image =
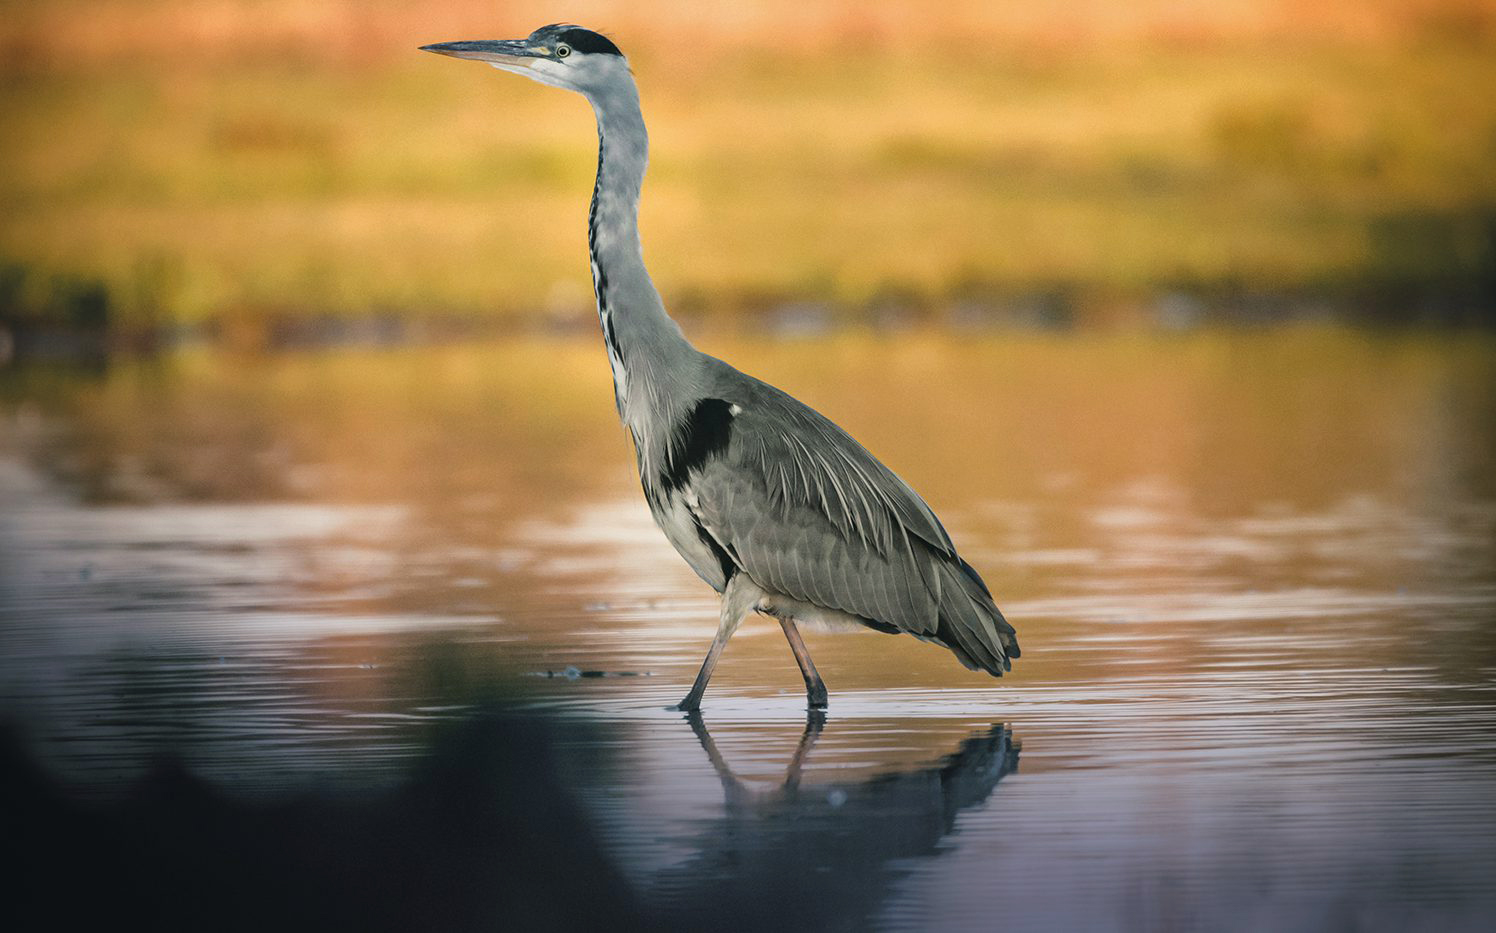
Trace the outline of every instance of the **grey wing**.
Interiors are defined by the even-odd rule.
[[[875,628],[905,632],[949,647],[966,666],[1000,674],[1019,653],[1016,638],[977,573],[958,555],[947,533],[925,502],[902,480],[835,424],[783,392],[734,372],[752,387],[734,407],[728,442],[721,454],[704,462],[692,478],[693,507],[703,525],[731,559],[761,585],[794,598],[860,616]]]

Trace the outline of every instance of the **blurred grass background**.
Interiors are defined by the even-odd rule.
[[[761,320],[795,308],[831,322],[901,319],[1059,326],[1179,326],[1225,314],[1255,319],[1327,315],[1386,321],[1492,322],[1496,283],[1496,4],[1493,0],[1274,0],[1087,2],[1044,6],[1015,2],[725,2],[409,3],[390,0],[0,0],[0,321],[13,331],[68,329],[150,334],[197,328],[253,342],[311,327],[586,326],[591,299],[585,244],[586,205],[596,158],[592,118],[584,100],[480,67],[417,53],[427,41],[522,36],[547,21],[572,20],[610,33],[631,57],[654,145],[642,212],[647,262],[676,313],[710,321]]]

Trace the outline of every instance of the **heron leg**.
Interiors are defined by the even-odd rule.
[[[779,621],[801,670],[806,686],[809,707],[813,709],[825,709],[828,704],[828,696],[826,688],[811,659],[807,649],[793,620],[787,616],[780,616]]]
[[[689,693],[675,708],[689,713],[698,710],[707,685],[721,653],[726,644],[746,616],[753,611],[762,593],[743,573],[735,573],[723,591],[719,628]]]

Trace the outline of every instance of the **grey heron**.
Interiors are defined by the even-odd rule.
[[[836,424],[784,392],[693,348],[669,315],[645,267],[636,217],[649,147],[637,87],[627,61],[610,38],[567,23],[541,27],[525,39],[446,42],[422,50],[476,61],[584,95],[594,108],[599,134],[599,162],[589,215],[589,248],[597,305],[620,417],[631,436],[648,508],[669,541],[699,576],[722,596],[719,626],[695,681],[678,708],[696,711],[725,644],[748,615],[759,611],[780,623],[804,678],[810,708],[825,707],[828,695],[796,625],[869,628],[886,633],[905,633],[949,649],[965,667],[1001,676],[1020,653],[1014,630],[1004,618],[979,574],[959,556],[943,525],[919,495]]]

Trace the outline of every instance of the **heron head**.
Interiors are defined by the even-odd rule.
[[[542,83],[584,93],[599,90],[629,73],[626,60],[614,42],[599,33],[570,24],[551,24],[538,29],[525,39],[462,41],[425,45],[422,50],[455,57],[485,62],[499,69],[520,74]]]

